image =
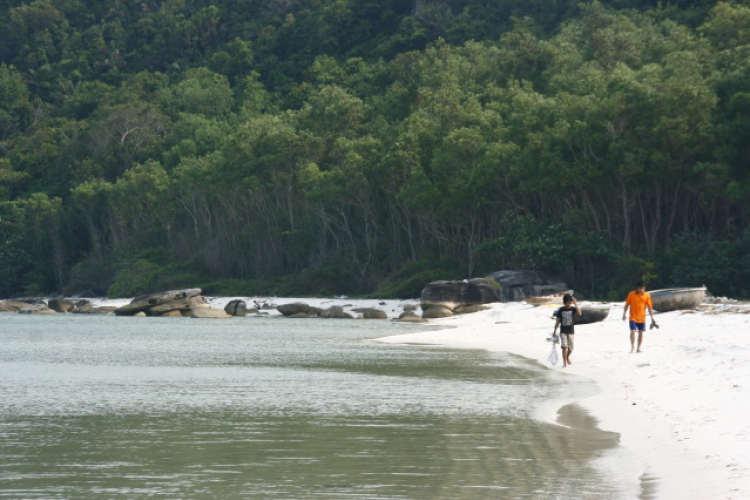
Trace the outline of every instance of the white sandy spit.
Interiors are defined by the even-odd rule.
[[[623,303],[611,304],[610,314],[604,322],[576,326],[576,343],[569,367],[551,366],[547,361],[551,345],[544,340],[551,335],[554,324],[551,306],[535,307],[522,303],[492,305],[487,311],[438,320],[431,320],[429,324],[452,325],[456,328],[378,339],[383,342],[441,344],[448,347],[481,349],[508,352],[537,360],[563,377],[573,374],[593,379],[602,390],[598,395],[575,401],[597,419],[600,429],[620,433],[622,450],[607,457],[599,464],[637,496],[664,499],[750,499],[750,313],[750,307],[744,306],[698,311],[680,311],[656,314],[660,329],[646,330],[642,353],[631,353],[627,323],[622,321]],[[556,423],[557,409],[571,401],[551,401],[538,417]]]
[[[750,498],[750,306],[705,306],[701,311],[680,311],[656,314],[660,329],[646,330],[642,353],[630,353],[628,324],[622,320],[623,303],[612,303],[606,321],[576,327],[576,343],[569,367],[551,366],[547,361],[551,346],[545,339],[551,335],[554,324],[551,316],[556,306],[535,307],[524,303],[498,303],[481,312],[429,321],[423,332],[376,339],[387,343],[437,344],[452,348],[466,348],[511,353],[535,360],[552,371],[556,377],[581,376],[594,380],[601,390],[596,396],[562,401],[551,401],[541,409],[538,419],[557,424],[557,410],[569,403],[576,403],[597,420],[600,429],[620,433],[620,447],[596,463],[624,488],[624,498],[740,500]],[[303,302],[316,307],[345,306],[345,310],[360,307],[375,307],[387,312],[390,319],[397,317],[407,302],[418,305],[418,301],[266,298],[259,301],[276,305],[293,302]],[[211,298],[211,307],[222,308],[233,297]],[[430,328],[437,325],[455,327],[437,330]],[[254,298],[238,297],[252,304]],[[269,315],[278,315],[278,311],[270,310]]]

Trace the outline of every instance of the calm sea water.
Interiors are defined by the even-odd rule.
[[[369,340],[425,327],[387,321],[254,318],[211,320],[70,315],[42,316],[0,314],[0,498],[69,498],[430,499],[611,499],[619,493],[590,463],[617,444],[617,436],[587,427],[570,428],[532,420],[533,409],[548,398],[595,390],[589,381],[572,377],[566,384],[552,379],[546,369],[519,358],[435,347],[382,344]]]

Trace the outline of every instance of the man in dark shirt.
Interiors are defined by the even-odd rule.
[[[560,329],[560,334],[563,364],[563,367],[567,367],[567,365],[571,364],[570,357],[574,347],[574,333],[575,315],[581,316],[581,310],[578,308],[576,299],[571,294],[566,294],[563,298],[564,305],[555,312],[556,321],[553,334],[553,338],[557,333],[558,326]]]

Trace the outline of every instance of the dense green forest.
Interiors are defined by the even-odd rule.
[[[201,286],[206,293],[302,295],[355,294],[413,297],[430,281],[481,276],[502,269],[537,269],[558,275],[590,298],[617,298],[643,276],[655,287],[707,285],[713,294],[750,298],[750,0],[712,1],[412,0],[2,0],[0,12],[0,297],[47,294],[106,293],[112,298],[187,286]]]

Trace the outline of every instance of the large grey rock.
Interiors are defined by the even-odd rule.
[[[319,315],[322,318],[326,318],[353,319],[353,316],[347,312],[344,311],[343,306],[332,306],[322,311]]]
[[[447,308],[452,311],[459,306],[464,306],[476,304],[483,304],[497,302],[500,300],[498,294],[487,279],[481,278],[473,278],[473,279],[457,281],[438,281],[430,283],[422,290],[420,298],[421,304],[423,311],[434,306],[439,306]]]
[[[310,306],[307,304],[299,302],[295,302],[297,303],[281,304],[275,308],[283,315],[288,317],[293,316],[300,314],[308,315],[310,312]]]
[[[445,318],[454,316],[452,309],[438,305],[432,305],[423,309],[422,317],[432,319]]]
[[[57,312],[63,313],[71,311],[75,306],[74,301],[69,299],[61,299],[55,298],[49,300],[47,306],[51,309]]]
[[[376,308],[355,308],[351,311],[362,314],[362,319],[387,319],[388,317],[386,312]]]
[[[566,291],[570,288],[562,281],[539,271],[529,270],[504,270],[493,273],[488,276],[498,282],[503,287],[499,294],[501,302],[508,302],[521,301],[530,296],[542,296]]]
[[[235,299],[228,302],[224,308],[225,312],[232,316],[238,316],[243,317],[247,315],[248,311],[247,303],[244,301],[239,299]]]

